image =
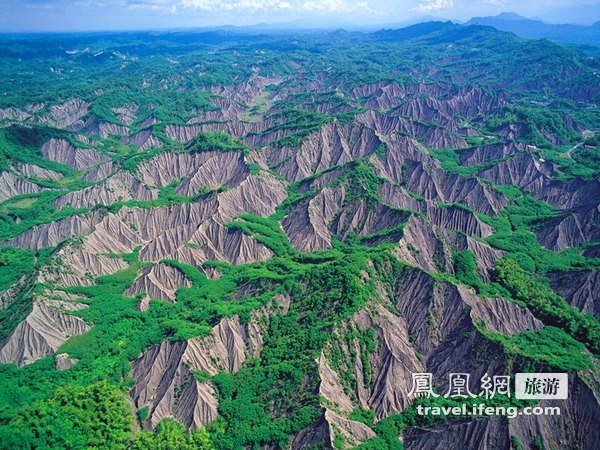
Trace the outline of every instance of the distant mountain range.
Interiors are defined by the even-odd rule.
[[[522,37],[529,38],[545,38],[551,40],[565,43],[580,44],[600,45],[600,21],[590,25],[556,24],[552,24],[546,23],[540,20],[529,19],[512,12],[508,12],[492,17],[479,17],[473,18],[465,24],[470,25],[482,25],[491,26],[499,30],[504,31],[512,32]]]

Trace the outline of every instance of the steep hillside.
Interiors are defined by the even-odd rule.
[[[599,55],[540,41],[528,41],[489,28],[435,22],[373,33],[256,34],[184,33],[74,35],[0,40],[0,384],[0,448],[293,448],[430,449],[444,448],[595,448],[600,417],[600,331],[598,299],[600,253]],[[453,405],[451,398],[417,399],[411,393],[413,373],[431,373],[435,392],[446,393],[450,373],[470,373],[472,380],[527,371],[568,372],[572,395],[560,404],[564,417],[429,417],[416,414],[417,405]],[[492,402],[521,409],[530,404],[502,395]]]

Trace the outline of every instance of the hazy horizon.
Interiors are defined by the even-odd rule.
[[[528,17],[552,23],[574,23],[589,24],[600,20],[600,1],[580,0],[557,1],[553,0],[482,0],[250,0],[79,0],[74,2],[65,0],[26,0],[22,2],[0,0],[3,13],[0,19],[0,32],[91,31],[114,31],[233,26],[243,26],[289,24],[296,27],[309,28],[344,27],[352,28],[403,25],[432,19],[466,21],[473,17],[490,16],[509,11]]]

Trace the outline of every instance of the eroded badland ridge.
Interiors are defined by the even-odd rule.
[[[168,429],[197,448],[404,448],[411,449],[462,448],[595,448],[599,439],[600,255],[599,51],[570,49],[545,41],[527,41],[488,28],[432,23],[368,34],[344,33],[269,36],[214,33],[145,34],[66,37],[0,43],[1,94],[0,101],[0,364],[0,446],[7,448],[64,447],[149,448]],[[568,372],[571,392],[560,417],[477,418],[447,421],[418,418],[411,393],[412,373],[431,373],[437,392],[447,390],[449,373],[503,375],[521,371]]]

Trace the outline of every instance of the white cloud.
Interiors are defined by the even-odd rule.
[[[262,10],[285,9],[290,9],[290,3],[284,0],[238,0],[234,1],[216,0],[182,0],[182,7],[210,11],[220,11],[243,10]]]
[[[299,5],[299,9],[305,11],[326,11],[330,12],[343,11],[347,12],[361,10],[369,10],[368,3],[364,2],[359,2],[351,4],[343,0],[318,0],[316,1],[305,1],[303,4]]]
[[[240,10],[263,11],[315,11],[342,12],[357,11],[362,10],[366,11],[370,10],[367,2],[363,1],[333,0],[259,0],[182,0],[181,4],[183,7],[207,11],[229,11]]]
[[[421,0],[421,4],[410,11],[413,11],[427,13],[441,10],[451,8],[455,5],[453,0]]]

